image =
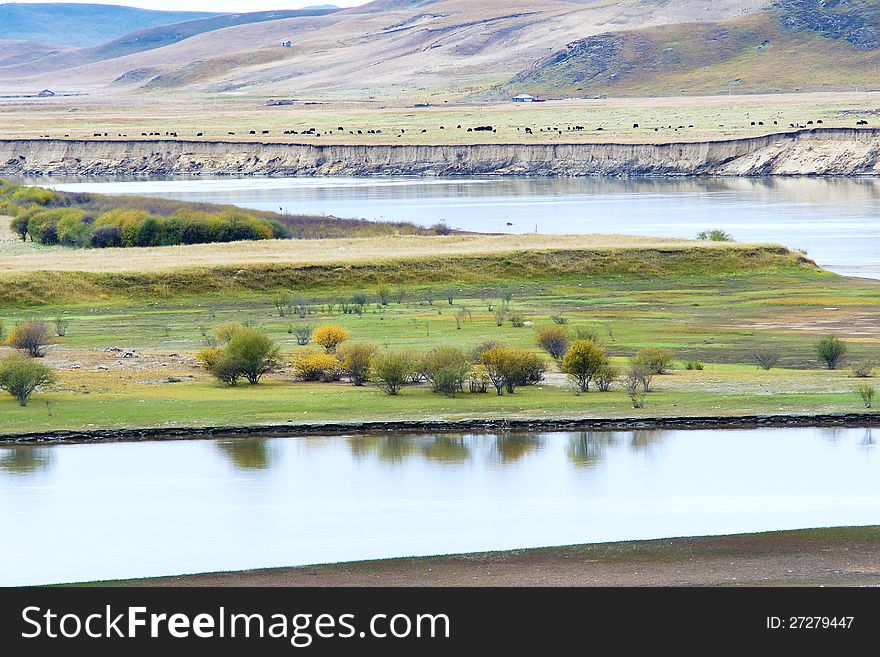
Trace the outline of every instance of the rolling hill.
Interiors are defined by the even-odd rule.
[[[64,49],[36,58],[31,52],[29,58],[20,57],[16,60],[8,57],[0,61],[0,65],[9,67],[8,74],[25,74],[44,73],[68,69],[160,48],[174,44],[196,35],[234,26],[299,17],[325,15],[338,10],[334,8],[317,8],[313,9],[272,11],[237,14],[223,14],[200,19],[155,26],[127,34],[117,39],[91,47],[75,49]]]
[[[819,2],[812,0],[781,0],[762,12],[731,20],[678,24],[638,30],[608,32],[574,42],[514,77],[511,82],[496,89],[498,96],[525,89],[549,97],[596,95],[630,96],[668,94],[715,94],[746,90],[750,93],[808,90],[835,90],[880,86],[880,3],[875,0],[850,0]]]
[[[614,95],[663,95],[866,88],[880,85],[880,0],[547,0],[520,0],[504,3],[463,0],[378,0],[356,8],[216,16],[139,30],[97,46],[70,50],[40,46],[42,54],[28,53],[21,45],[0,47],[0,93],[31,93],[40,89],[119,96],[132,93],[249,94],[266,97],[290,96],[336,100],[442,101],[497,99],[520,91],[548,97]]]
[[[181,11],[155,11],[129,7],[98,4],[36,3],[32,4],[6,3],[0,5],[0,40],[30,41],[77,47],[93,46],[138,30],[154,26],[209,17],[217,13]]]

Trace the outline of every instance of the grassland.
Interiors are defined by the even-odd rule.
[[[145,251],[126,263],[149,271],[119,273],[116,259],[84,261],[79,251],[39,251],[2,256],[0,319],[8,326],[21,319],[62,317],[71,322],[66,335],[50,348],[47,360],[59,372],[59,384],[35,396],[28,408],[20,408],[8,397],[0,397],[0,431],[19,432],[64,428],[227,425],[393,419],[546,418],[852,412],[862,407],[853,390],[858,381],[846,370],[831,372],[820,369],[812,349],[815,339],[832,331],[849,341],[851,361],[880,358],[880,283],[829,275],[801,257],[779,247],[669,242],[616,237],[463,236],[345,242],[347,251],[302,241],[280,242],[275,264],[258,264],[265,252],[243,264],[228,264],[242,257],[237,244],[202,268],[188,268],[199,250]],[[576,396],[554,365],[543,384],[503,396],[462,394],[450,399],[417,385],[391,399],[373,386],[295,383],[290,364],[295,354],[314,347],[298,347],[291,332],[298,325],[331,322],[345,325],[354,338],[392,348],[425,350],[444,343],[468,349],[489,340],[535,349],[534,330],[563,315],[569,328],[591,327],[619,363],[643,346],[663,346],[676,352],[677,369],[658,379],[645,409],[634,411],[619,385],[610,392]],[[204,346],[214,325],[240,320],[266,330],[281,347],[285,367],[258,386],[222,387],[201,370],[194,355]],[[279,315],[271,299],[281,289],[310,306],[309,316]],[[510,314],[520,314],[527,324],[519,329],[506,320],[499,328],[489,307],[510,294]],[[768,372],[755,368],[753,352],[763,346],[780,348],[780,367]],[[363,315],[340,314],[340,303],[361,292],[371,299]],[[74,271],[14,271],[16,261]],[[380,284],[392,289],[388,306],[379,304],[375,291]],[[706,363],[702,371],[685,371],[683,363],[694,359]],[[138,358],[124,358],[112,348],[137,352]]]
[[[174,139],[164,133],[175,132],[183,139],[325,144],[430,144],[531,143],[656,143],[729,139],[769,134],[789,129],[789,125],[821,120],[824,127],[852,127],[861,119],[877,126],[878,94],[856,90],[844,92],[686,97],[570,99],[531,104],[442,102],[424,107],[374,101],[344,102],[335,101],[297,102],[293,105],[266,107],[267,97],[257,95],[192,97],[178,95],[116,100],[101,96],[0,101],[0,138],[56,138],[85,139],[99,142],[104,139]],[[467,132],[470,127],[492,125],[496,132]],[[158,132],[160,137],[142,137],[142,133]],[[313,127],[318,135],[302,134]],[[286,136],[283,131],[295,131],[301,134]]]
[[[93,583],[88,585],[125,586],[352,586],[787,586],[854,586],[875,585],[880,574],[876,557],[880,544],[880,527],[841,527],[738,535],[622,542],[417,558],[383,560],[297,567]]]

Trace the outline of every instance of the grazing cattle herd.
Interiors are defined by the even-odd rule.
[[[400,137],[406,134],[407,128],[385,129],[380,128],[364,129],[347,129],[343,126],[339,126],[334,130],[319,130],[313,127],[300,130],[289,129],[282,132],[284,136],[300,136],[313,137],[347,135],[354,136],[392,134]],[[563,135],[563,130],[560,126],[524,126],[506,126],[510,129],[532,136],[537,133]],[[459,124],[454,129],[474,133],[498,133],[500,127],[489,125],[480,125],[466,128]],[[796,130],[812,129],[825,124],[821,118],[804,122],[789,122],[788,128]],[[656,132],[666,128],[675,132],[695,128],[694,124],[680,124],[676,125],[665,125],[644,128]],[[140,132],[140,137],[158,137],[179,138],[178,131]],[[266,129],[252,129],[247,132],[247,136],[270,136],[273,131]],[[563,128],[567,132],[582,132],[590,130],[583,125],[568,125]],[[112,134],[105,132],[92,132],[92,138],[112,138]],[[750,127],[760,128],[769,124],[764,121],[754,120],[749,123]],[[866,119],[860,119],[855,122],[856,127],[870,126]],[[208,136],[206,132],[198,131],[194,137],[201,138]],[[116,138],[128,138],[128,133],[115,133]],[[595,132],[603,132],[607,128],[601,125],[594,128]],[[637,122],[632,124],[632,130],[639,130],[641,124]],[[427,134],[430,130],[423,128],[418,130],[418,134]],[[226,136],[236,136],[236,131],[227,131]],[[51,139],[53,135],[41,134],[40,138]],[[779,120],[773,120],[771,125],[778,126]],[[440,125],[438,130],[445,131],[445,126]],[[71,138],[70,133],[64,134],[64,138]],[[717,126],[723,128],[724,123]]]

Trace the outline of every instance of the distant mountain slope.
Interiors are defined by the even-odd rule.
[[[514,77],[510,82],[497,88],[494,95],[523,92],[550,97],[608,95],[713,94],[730,92],[763,92],[880,87],[880,0],[780,0],[763,12],[731,20],[678,24],[636,30],[607,32],[575,41]]]
[[[55,3],[33,4],[5,3],[0,5],[0,40],[32,41],[79,47],[96,45],[137,30],[159,25],[215,16],[218,12],[156,11],[112,5]]]
[[[112,85],[113,92],[180,90],[211,93],[242,92],[270,95],[302,95],[347,98],[420,96],[433,93],[445,97],[466,97],[496,85],[576,39],[614,29],[625,30],[676,23],[691,19],[720,20],[760,11],[768,0],[521,0],[510,2],[477,2],[473,0],[382,0],[320,16],[303,16],[233,26],[201,33],[165,46],[96,61],[66,54],[43,59],[25,67],[0,69],[0,91],[49,88],[61,91],[96,91]],[[281,41],[292,40],[292,48],[281,48]],[[107,44],[101,48],[115,49],[119,45]]]
[[[69,51],[48,54],[45,58],[29,57],[27,67],[19,72],[33,74],[65,69],[125,56],[171,45],[196,35],[234,26],[300,17],[325,15],[339,10],[334,8],[272,11],[237,14],[223,14],[195,20],[161,25],[130,33],[119,38],[96,46]],[[3,66],[27,63],[23,59],[16,61],[8,58]]]

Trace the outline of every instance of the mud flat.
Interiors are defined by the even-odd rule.
[[[423,145],[320,145],[285,143],[167,140],[0,139],[0,174],[5,175],[235,175],[334,176],[411,175],[435,176],[478,175],[570,177],[585,176],[880,176],[880,129],[816,128],[733,140],[655,144],[519,144]]]

